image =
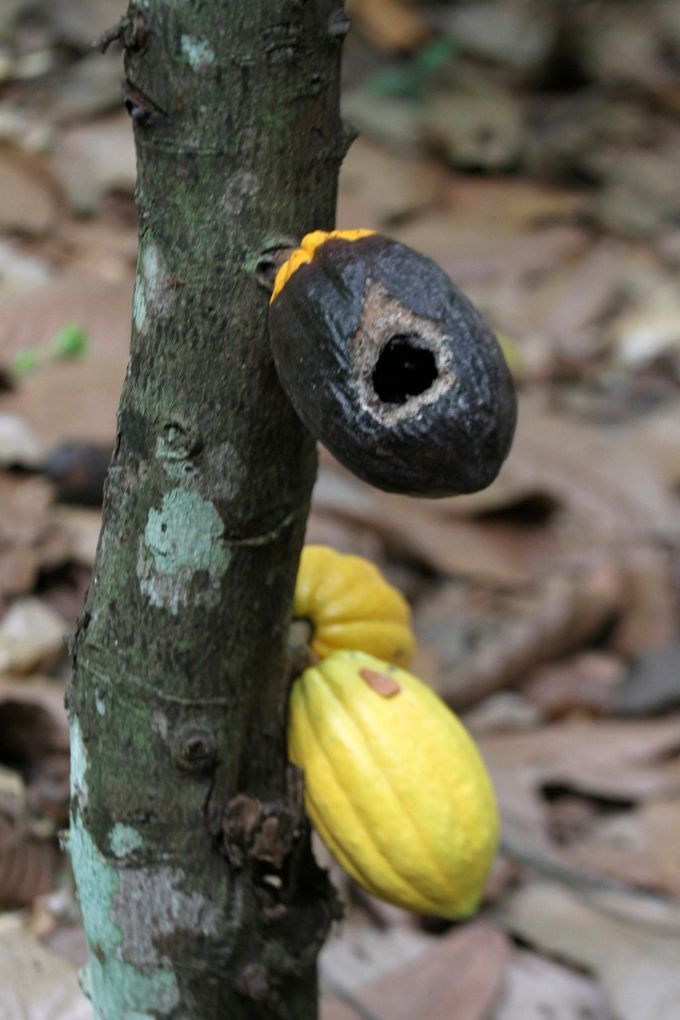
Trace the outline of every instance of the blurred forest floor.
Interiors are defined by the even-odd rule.
[[[416,917],[371,899],[331,864],[348,910],[321,958],[324,1020],[680,1020],[680,2],[676,0],[485,0],[463,4],[353,0],[354,29],[346,47],[345,115],[361,130],[342,171],[339,225],[376,227],[433,256],[471,296],[501,338],[520,390],[520,420],[514,449],[496,484],[482,494],[451,500],[415,501],[370,490],[323,454],[308,538],[373,558],[412,600],[419,643],[414,671],[432,683],[474,733],[493,774],[503,817],[503,845],[478,919],[456,925]],[[91,572],[99,527],[102,480],[114,436],[117,398],[126,366],[136,247],[133,138],[120,98],[120,52],[97,53],[90,44],[122,13],[121,0],[2,0],[0,21],[0,1019],[83,1020],[92,1014],[74,976],[85,955],[73,885],[56,835],[67,823],[68,740],[63,698],[69,668],[62,635],[72,629]]]

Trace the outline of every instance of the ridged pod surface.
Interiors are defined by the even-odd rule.
[[[311,650],[320,659],[340,649],[362,650],[387,661],[408,667],[414,646],[410,608],[403,596],[386,581],[376,566],[359,556],[339,553],[329,547],[308,544],[303,548],[297,577],[294,600],[294,617],[308,620],[312,627]]]
[[[469,916],[476,909],[497,847],[498,819],[492,787],[480,755],[464,727],[431,689],[407,671],[360,652],[338,652],[306,671],[295,681],[291,694],[288,739],[290,759],[305,770],[305,804],[312,823],[337,860],[358,883],[378,897],[410,910],[452,918]]]
[[[270,305],[269,325],[272,349],[279,378],[297,413],[312,434],[355,474],[384,490],[434,497],[471,492],[485,487],[495,478],[510,448],[516,420],[516,401],[511,377],[495,337],[473,306],[434,262],[402,244],[368,230],[309,233],[278,271]]]

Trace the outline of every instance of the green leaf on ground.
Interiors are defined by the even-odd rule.
[[[59,329],[52,342],[51,347],[53,354],[56,358],[69,358],[82,357],[87,354],[89,347],[89,338],[87,332],[78,324],[74,322],[69,322]]]
[[[10,366],[10,372],[13,377],[18,378],[31,373],[37,368],[39,360],[39,354],[36,348],[25,348],[16,354]]]

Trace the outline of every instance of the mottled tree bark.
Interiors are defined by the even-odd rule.
[[[316,1017],[315,959],[335,906],[324,875],[312,864],[297,778],[286,769],[284,653],[294,579],[315,471],[314,445],[280,390],[269,351],[266,323],[268,296],[253,275],[261,250],[333,223],[337,174],[345,146],[338,110],[340,45],[346,26],[340,0],[148,0],[130,9],[119,33],[126,47],[126,104],[133,116],[138,158],[139,257],[134,301],[131,357],[119,411],[118,436],[106,493],[104,522],[93,579],[74,642],[74,676],[70,698],[73,767],[70,846],[90,951],[84,980],[100,1020],[306,1018]]]

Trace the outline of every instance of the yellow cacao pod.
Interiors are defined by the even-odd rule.
[[[360,652],[346,651],[334,653],[296,679],[291,692],[288,743],[290,759],[305,771],[305,806],[314,827],[341,865],[365,889],[384,900],[418,912],[452,918],[469,916],[476,909],[497,848],[498,820],[492,785],[476,746],[458,719],[428,686],[406,671]]]
[[[308,545],[302,551],[294,599],[294,618],[309,620],[312,627],[311,650],[320,659],[339,649],[358,649],[404,666],[410,663],[414,643],[410,609],[404,597],[386,581],[375,566],[360,556],[341,554],[326,546]]]

